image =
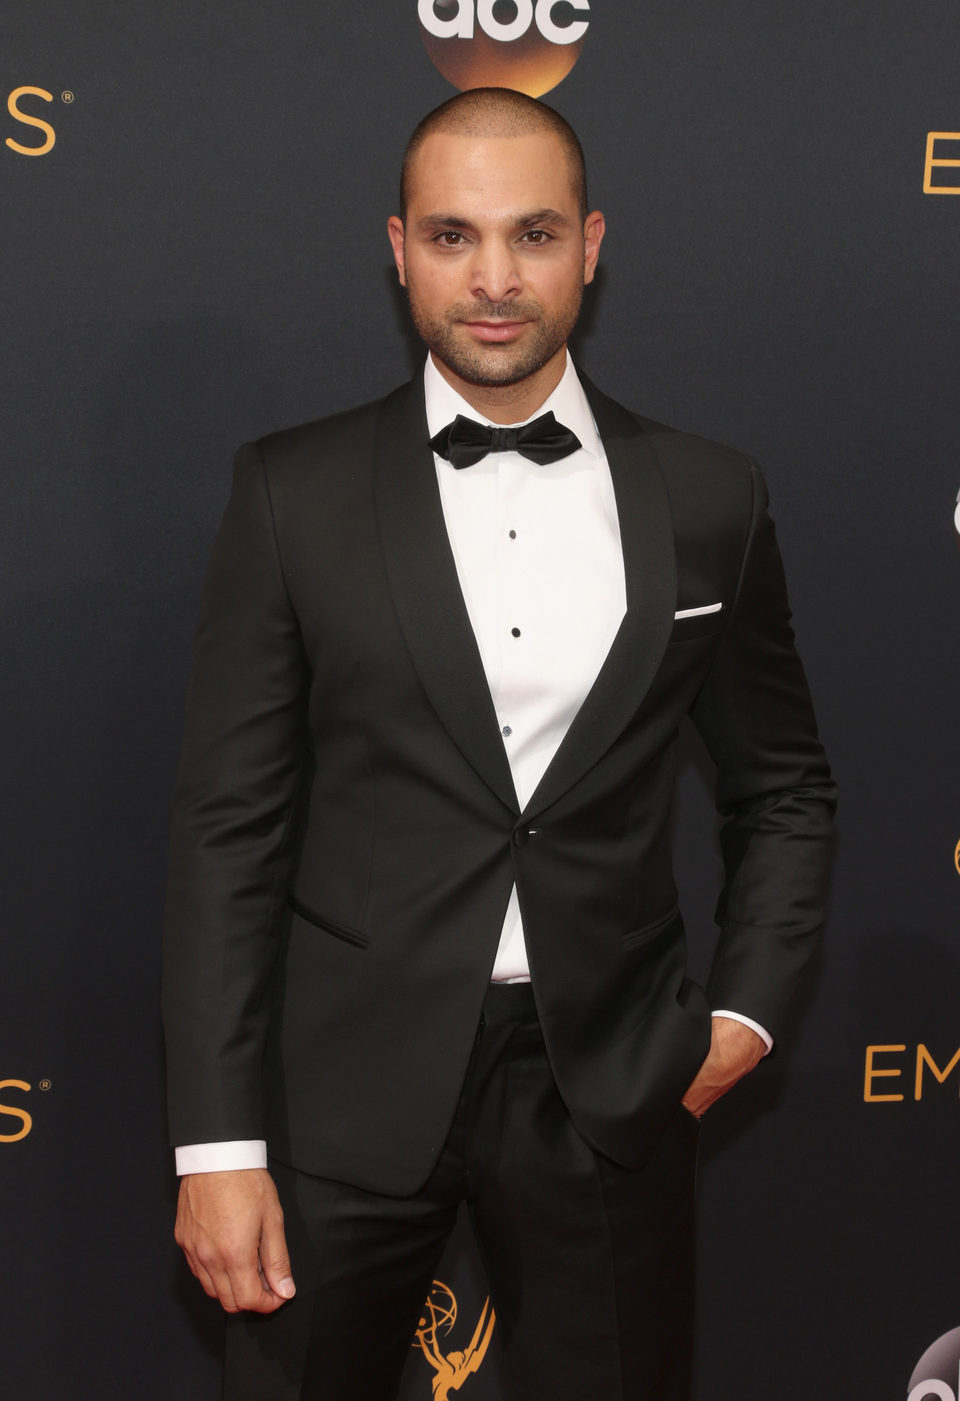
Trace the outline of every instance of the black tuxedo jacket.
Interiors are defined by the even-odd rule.
[[[531,800],[521,812],[444,526],[419,379],[377,403],[267,438],[239,452],[233,488],[206,577],[175,806],[165,940],[165,1007],[173,1143],[267,1137],[271,1153],[303,1170],[400,1196],[426,1180],[448,1128],[468,1061],[511,887],[516,881],[537,1004],[556,1081],[579,1130],[600,1151],[629,1168],[643,1162],[709,1048],[709,1006],[735,1008],[776,1033],[821,923],[833,790],[793,641],[780,560],[757,466],[734,451],[636,417],[586,384],[613,476],[623,548],[628,609],[602,670]],[[689,979],[668,838],[679,724],[689,714],[715,759],[726,878],[717,913],[722,932],[707,993]],[[675,618],[720,601],[721,612]]]

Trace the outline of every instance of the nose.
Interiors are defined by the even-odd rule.
[[[485,239],[478,249],[471,269],[470,290],[476,297],[484,297],[494,304],[521,293],[522,283],[513,249],[509,241]]]

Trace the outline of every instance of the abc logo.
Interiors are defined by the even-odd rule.
[[[461,91],[484,86],[509,87],[536,98],[556,86],[572,71],[585,42],[590,20],[578,18],[576,12],[590,12],[589,0],[417,0],[422,39],[432,61],[447,80]]]
[[[956,1328],[933,1343],[919,1361],[910,1380],[910,1390],[906,1401],[957,1401],[960,1396],[960,1328]]]

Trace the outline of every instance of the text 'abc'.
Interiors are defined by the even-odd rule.
[[[444,9],[455,9],[455,13],[446,18],[437,14],[434,0],[417,0],[420,21],[428,32],[438,38],[473,39],[477,23],[489,38],[509,43],[524,36],[534,22],[545,40],[562,45],[576,43],[585,36],[590,20],[577,21],[561,26],[554,21],[553,13],[561,3],[577,11],[589,11],[589,0],[535,0],[513,0],[517,13],[512,20],[498,20],[494,14],[495,0],[453,0],[445,0]]]

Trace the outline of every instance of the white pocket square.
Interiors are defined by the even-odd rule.
[[[721,601],[713,604],[695,608],[680,610],[674,613],[674,619],[676,620],[716,613],[722,610],[723,605]]]

